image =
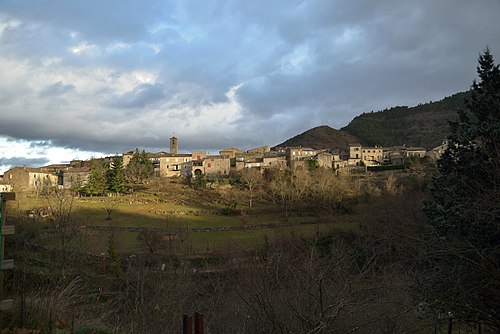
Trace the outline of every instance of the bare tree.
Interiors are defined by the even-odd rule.
[[[65,258],[66,252],[70,242],[77,232],[74,216],[74,210],[76,206],[76,200],[73,192],[67,189],[52,188],[52,191],[45,197],[48,205],[50,207],[51,215],[50,219],[52,222],[59,240],[63,261]]]
[[[240,181],[244,187],[248,190],[249,196],[249,209],[251,210],[253,207],[253,201],[256,193],[262,184],[262,174],[258,170],[251,168],[245,168],[241,173],[240,177]]]

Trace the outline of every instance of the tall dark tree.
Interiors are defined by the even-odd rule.
[[[500,183],[500,73],[499,66],[495,64],[488,48],[480,56],[477,71],[480,80],[472,83],[471,98],[466,102],[467,109],[459,112],[458,120],[450,124],[452,132],[448,140],[448,148],[438,163],[439,174],[433,179],[432,190],[432,201],[426,204],[426,212],[436,237],[428,242],[425,252],[425,275],[421,276],[422,287],[426,294],[429,305],[437,311],[451,312],[453,317],[466,321],[481,321],[496,329],[500,329],[500,223],[499,219],[500,201],[499,191]]]
[[[113,192],[120,193],[124,193],[126,188],[125,181],[124,173],[123,160],[121,156],[115,156],[112,160],[107,174],[108,178],[108,189]]]

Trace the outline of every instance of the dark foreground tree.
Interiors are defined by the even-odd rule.
[[[473,81],[471,98],[466,104],[467,110],[461,111],[456,122],[451,123],[452,132],[448,141],[448,148],[438,163],[439,174],[433,179],[432,190],[432,201],[426,204],[426,212],[436,237],[429,240],[425,248],[424,265],[425,270],[420,277],[421,288],[426,297],[426,301],[433,311],[444,314],[451,313],[455,319],[468,322],[479,321],[500,331],[500,223],[498,214],[500,209],[499,187],[500,183],[500,75],[499,66],[495,64],[488,48],[479,58],[478,74],[479,82]]]

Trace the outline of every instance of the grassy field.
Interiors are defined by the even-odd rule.
[[[271,203],[264,200],[258,201],[256,207],[250,210],[246,207],[243,195],[238,206],[243,214],[231,215],[221,215],[223,207],[218,200],[215,190],[194,190],[178,184],[172,184],[168,191],[157,194],[146,192],[130,195],[123,195],[111,197],[77,197],[72,204],[72,216],[79,233],[70,243],[70,247],[89,253],[98,254],[107,252],[109,237],[114,233],[118,252],[123,253],[146,252],[145,247],[138,239],[141,229],[152,230],[162,238],[165,252],[172,251],[179,253],[196,254],[213,252],[229,244],[246,250],[258,248],[268,240],[289,235],[308,237],[318,233],[329,233],[337,231],[358,231],[359,224],[341,214],[320,220],[313,215],[306,215],[285,217],[274,211]],[[50,205],[56,207],[58,203],[51,199],[40,196],[33,196],[20,195],[15,202],[10,203],[9,213],[31,221],[27,217],[32,210]],[[43,243],[48,246],[59,247],[57,232],[44,237]],[[37,217],[30,219],[36,224],[48,224],[50,229],[50,217],[44,219]]]

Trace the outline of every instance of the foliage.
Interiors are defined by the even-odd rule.
[[[455,114],[459,109],[464,107],[466,98],[470,96],[470,92],[461,92],[445,98],[437,102],[431,102],[412,107],[403,106],[399,106],[377,112],[365,113],[356,117],[345,127],[341,129],[358,138],[365,145],[374,145],[391,146],[407,144],[423,146],[423,147],[430,148],[440,145],[444,137],[449,134],[448,121],[455,118]]]
[[[313,172],[315,170],[319,168],[319,164],[317,160],[312,159],[307,161],[307,167],[308,171]]]
[[[143,150],[140,154],[138,149],[136,149],[133,154],[132,157],[126,167],[124,173],[125,178],[127,182],[133,185],[137,185],[143,183],[153,175],[153,167],[151,162],[149,159],[147,153]]]
[[[107,176],[108,188],[111,192],[120,193],[124,193],[126,188],[125,183],[124,171],[123,162],[123,158],[120,156],[116,156],[112,159],[109,170],[107,172]]]
[[[500,224],[498,215],[499,207],[500,165],[500,69],[495,63],[488,48],[479,58],[478,74],[481,82],[474,81],[470,98],[467,102],[467,110],[459,111],[458,120],[451,123],[451,134],[448,140],[448,147],[438,164],[439,173],[432,181],[432,201],[426,204],[426,212],[438,238],[428,243],[425,267],[430,273],[428,279],[422,282],[432,299],[428,301],[433,309],[443,311],[451,311],[456,318],[468,321],[482,320],[499,329],[500,299]]]
[[[118,255],[117,248],[115,232],[112,232],[109,237],[108,240],[108,248],[107,252],[109,257],[110,265],[111,270],[114,272],[118,272],[120,269],[121,265],[121,261]]]
[[[108,167],[104,160],[98,159],[93,159],[91,162],[91,166],[88,184],[86,190],[87,194],[92,195],[103,195],[106,191],[107,187],[107,183],[106,174]]]

